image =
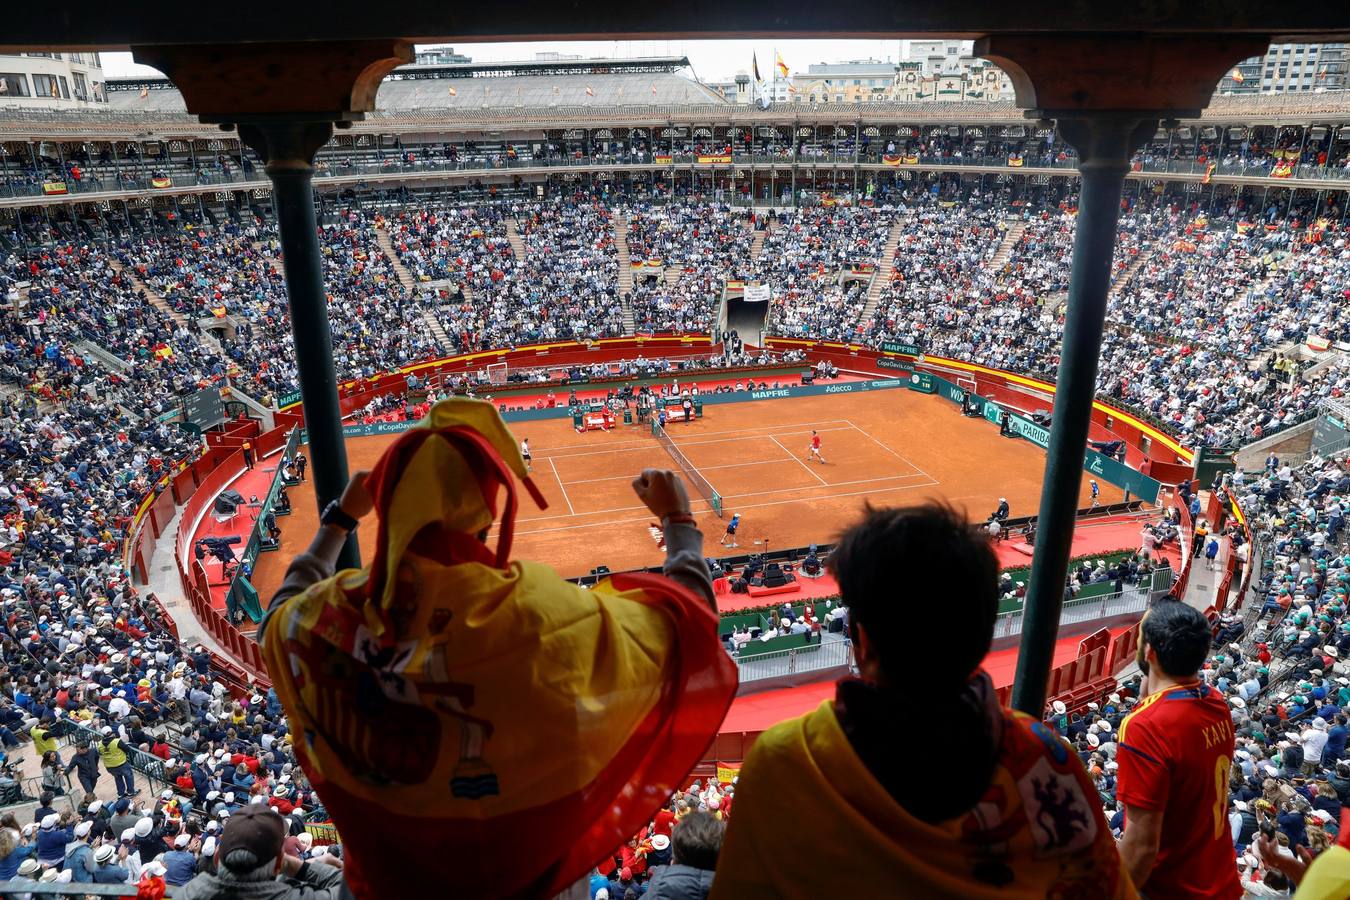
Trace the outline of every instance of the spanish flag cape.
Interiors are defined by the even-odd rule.
[[[1101,900],[1129,900],[1138,896],[1122,864],[1096,792],[1075,752],[1056,733],[1028,716],[1005,709],[999,758],[984,796],[967,813],[933,824],[914,817],[898,804],[861,761],[837,719],[833,701],[825,701],[815,712],[774,726],[758,738],[741,768],[732,816],[719,858],[710,900],[877,895],[960,900],[1069,900],[1091,897]],[[800,845],[804,822],[822,839],[811,841],[808,854],[783,854],[783,848]],[[932,777],[916,771],[913,778]]]
[[[457,897],[547,897],[570,885],[647,823],[712,741],[736,689],[735,667],[716,639],[716,617],[706,602],[662,575],[616,575],[587,590],[565,581],[545,565],[510,560],[518,477],[542,508],[514,440],[490,403],[458,399],[442,402],[388,449],[367,480],[380,523],[374,558],[366,568],[341,572],[275,607],[264,632],[262,652],[294,732],[297,755],[348,848],[347,880],[358,897],[416,897],[439,885]],[[478,539],[497,518],[499,493],[506,498],[495,552]]]

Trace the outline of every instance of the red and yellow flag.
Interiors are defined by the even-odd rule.
[[[261,648],[296,737],[296,753],[345,840],[347,879],[359,898],[412,896],[431,884],[452,884],[463,897],[554,896],[645,825],[708,747],[736,690],[735,666],[717,641],[717,618],[707,602],[664,576],[616,574],[587,590],[561,579],[547,566],[510,559],[518,479],[542,506],[513,438],[490,403],[457,399],[442,402],[388,449],[367,480],[379,523],[374,559],[364,569],[343,571],[274,607],[260,635]],[[495,550],[475,536],[501,520]],[[393,858],[419,860],[416,866],[388,865]]]

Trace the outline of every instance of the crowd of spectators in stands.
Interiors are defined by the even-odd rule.
[[[648,276],[645,269],[633,268],[634,285],[630,302],[637,333],[709,333],[727,281],[736,278],[749,261],[754,236],[744,215],[720,204],[679,203],[660,206],[644,206],[628,211],[627,245],[633,266],[639,263],[660,263],[659,275]]]
[[[131,514],[161,474],[196,452],[190,436],[154,419],[180,394],[232,372],[271,393],[293,387],[289,325],[274,237],[195,232],[111,248],[64,244],[4,260],[6,282],[25,281],[31,319],[4,318],[3,376],[30,391],[0,401],[0,605],[3,611],[0,741],[11,747],[31,741],[47,760],[42,784],[52,792],[74,790],[67,779],[157,760],[164,762],[170,796],[132,797],[121,779],[63,818],[47,799],[36,821],[0,824],[0,874],[129,882],[159,865],[176,878],[207,869],[221,823],[251,801],[308,811],[316,804],[293,757],[274,695],[227,697],[206,656],[171,640],[129,584],[118,552]],[[748,264],[749,228],[726,208],[628,208],[630,244],[710,279],[747,256],[745,275],[775,285],[773,323],[789,334],[917,342],[924,351],[1047,376],[1054,370],[1073,218],[1069,209],[1031,212],[1013,224],[978,195],[963,204],[807,209],[777,218],[758,261]],[[1350,253],[1340,227],[1295,216],[1266,225],[1237,208],[1209,222],[1173,204],[1140,204],[1124,214],[1101,371],[1102,394],[1157,417],[1189,443],[1223,445],[1244,442],[1310,416],[1321,397],[1344,394],[1350,375],[1336,364],[1311,375],[1279,368],[1271,352],[1291,341],[1345,339]],[[1343,761],[1347,730],[1350,565],[1344,526],[1350,483],[1344,459],[1234,474],[1227,489],[1240,498],[1267,553],[1251,615],[1226,615],[1204,678],[1228,698],[1239,743],[1229,815],[1246,877],[1273,885],[1301,875],[1297,844],[1316,852],[1336,838],[1340,805],[1350,799],[1350,763]],[[349,377],[368,376],[438,352],[424,319],[405,308],[432,300],[408,294],[375,235],[381,227],[414,278],[449,279],[462,304],[455,317],[464,346],[615,334],[621,320],[610,209],[591,203],[531,203],[507,209],[412,211],[377,219],[353,211],[320,230],[339,370]],[[642,891],[646,870],[679,839],[659,830],[692,816],[728,819],[734,788],[695,785],[592,881],[595,892]],[[1093,708],[1050,718],[1079,752],[1116,828],[1122,823],[1113,792],[1119,724],[1135,700],[1127,686]],[[711,370],[768,361],[736,342],[723,355],[684,366],[668,357],[575,369],[567,380]],[[880,262],[881,247],[898,221],[897,276],[882,294],[874,317],[862,321],[865,280],[818,288],[819,275]],[[242,336],[220,351],[196,323],[223,307]],[[1261,845],[1254,834],[1268,820],[1290,852]],[[131,271],[186,319],[180,323],[133,281]],[[88,340],[126,365],[103,363],[80,346]],[[520,260],[510,248],[510,218],[528,250]],[[70,732],[76,746],[49,746],[50,734]],[[485,371],[441,390],[486,384]],[[1090,582],[1114,577],[1105,567],[1078,575]],[[530,384],[557,373],[519,373]],[[1020,231],[996,262],[1010,227]]]

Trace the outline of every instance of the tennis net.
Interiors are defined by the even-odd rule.
[[[723,517],[723,505],[721,496],[702,473],[689,460],[654,417],[652,423],[652,434],[676,462],[684,474],[693,485],[708,501],[718,517]]]

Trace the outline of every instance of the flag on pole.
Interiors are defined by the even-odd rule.
[[[148,88],[142,87],[138,96],[142,99],[148,98]]]
[[[658,93],[657,85],[653,82],[651,85],[651,92],[655,97]]]
[[[776,67],[778,73],[781,78],[786,79],[789,77],[789,70],[785,63],[782,59],[780,54],[775,50]]]
[[[1244,82],[1245,78],[1239,69],[1235,67],[1231,73],[1232,80],[1237,83],[1240,84]]]
[[[763,82],[758,68],[757,59],[757,54],[752,50],[752,75],[754,83],[759,84]]]
[[[587,85],[585,89],[586,96],[593,97],[595,96],[594,88],[590,85]]]
[[[457,96],[457,91],[455,87],[451,86],[448,90],[450,96],[453,97]]]

